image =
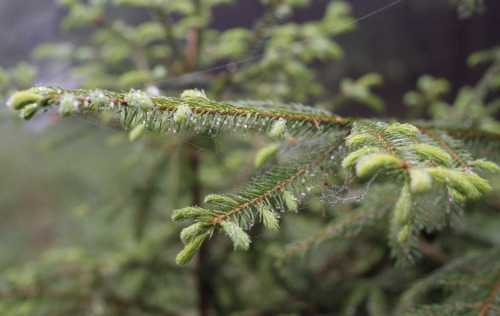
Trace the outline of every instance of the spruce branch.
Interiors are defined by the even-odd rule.
[[[271,230],[277,229],[277,214],[275,210],[289,208],[290,211],[296,211],[295,199],[290,190],[296,191],[301,185],[296,182],[307,172],[320,164],[342,145],[349,132],[343,135],[337,137],[337,143],[325,149],[317,148],[315,153],[307,155],[307,158],[295,163],[285,162],[256,178],[244,188],[231,195],[221,195],[211,194],[205,197],[205,203],[212,206],[216,210],[211,210],[195,207],[190,207],[174,211],[173,216],[174,221],[183,220],[189,218],[196,217],[196,223],[184,229],[182,236],[189,231],[190,239],[194,242],[198,236],[204,236],[202,242],[207,235],[212,235],[217,225],[230,237],[233,242],[235,249],[249,249],[250,239],[243,229],[250,229],[258,215],[264,225]],[[199,248],[198,244],[188,243],[178,259],[179,264],[187,263]],[[292,184],[296,185],[296,189],[288,189]]]
[[[500,253],[497,248],[467,255],[450,262],[438,270],[417,282],[403,294],[402,298],[396,309],[397,314],[414,310],[408,315],[444,315],[448,313],[456,315],[488,315],[492,311],[500,311],[500,302],[499,298],[500,284]],[[427,305],[414,305],[419,303],[419,298],[427,292],[437,288],[443,288],[448,290],[448,294],[445,300],[440,303],[435,303]]]
[[[351,231],[350,225],[351,227],[359,223],[363,226],[368,226],[377,220],[385,214],[384,208],[394,203],[396,199],[391,197],[389,200],[382,201],[382,202],[372,206],[359,208],[354,212],[346,215],[334,221],[318,232],[304,241],[297,244],[280,256],[281,260],[287,259],[298,252],[302,249],[327,237],[334,237],[342,235],[347,231]]]
[[[437,140],[442,146],[444,148],[448,151],[461,166],[464,170],[468,167],[466,163],[462,160],[457,152],[441,137],[436,134],[433,130],[429,129],[425,132],[433,138]]]
[[[282,192],[288,185],[306,173],[306,172],[320,163],[342,144],[343,141],[348,134],[345,134],[342,138],[340,142],[336,144],[331,147],[326,151],[320,155],[317,159],[308,164],[287,177],[278,184],[272,187],[250,201],[214,218],[212,221],[213,223],[218,224],[229,217],[234,215],[250,207],[254,207],[259,204],[268,197],[278,192]],[[258,182],[259,180],[255,181]]]
[[[133,90],[121,93],[98,90],[64,90],[59,88],[38,86],[27,91],[19,92],[13,95],[9,102],[14,109],[24,109],[29,104],[38,104],[37,109],[58,106],[61,114],[65,116],[76,114],[90,115],[92,113],[100,114],[106,112],[115,112],[119,122],[125,126],[135,125],[137,121],[146,121],[148,130],[154,130],[159,133],[165,133],[171,126],[175,131],[184,126],[186,130],[207,128],[211,133],[216,133],[222,129],[230,127],[234,129],[258,128],[265,131],[271,130],[275,122],[281,119],[286,120],[286,128],[291,135],[300,134],[312,135],[319,133],[326,133],[336,128],[343,128],[350,125],[350,120],[341,118],[326,112],[312,111],[296,106],[271,110],[265,107],[261,108],[228,103],[216,102],[209,100],[203,95],[195,93],[194,96],[187,94],[182,98],[150,96],[139,90]],[[183,114],[177,113],[181,109]],[[24,118],[30,119],[33,115]]]
[[[270,230],[278,229],[278,208],[296,210],[296,200],[293,194],[303,189],[297,180],[321,164],[325,175],[336,163],[326,163],[328,157],[337,152],[343,155],[342,144],[346,144],[348,149],[341,165],[348,170],[353,169],[359,179],[372,177],[381,172],[398,181],[402,188],[393,212],[390,230],[393,249],[399,258],[410,257],[411,249],[417,249],[416,239],[412,235],[418,233],[417,224],[429,227],[444,220],[442,216],[435,216],[426,202],[416,199],[416,195],[427,194],[433,184],[444,187],[455,203],[461,203],[469,199],[476,199],[490,191],[491,187],[486,180],[471,171],[474,168],[496,172],[500,169],[494,162],[475,159],[464,147],[463,142],[448,135],[447,130],[420,127],[406,123],[390,123],[339,117],[327,112],[295,104],[275,104],[271,102],[240,101],[232,103],[216,102],[208,99],[202,90],[185,90],[180,98],[153,96],[139,90],[131,90],[127,92],[114,92],[99,90],[64,90],[54,87],[38,87],[13,94],[9,102],[10,107],[21,111],[21,115],[27,120],[43,108],[58,107],[61,116],[80,115],[100,117],[107,113],[115,114],[115,123],[126,130],[131,126],[130,139],[136,140],[149,130],[161,134],[168,131],[189,133],[207,133],[212,136],[226,129],[241,130],[252,129],[275,138],[286,136],[297,136],[299,151],[307,153],[289,161],[281,162],[267,172],[257,177],[242,189],[231,195],[208,195],[204,201],[214,209],[190,207],[174,211],[173,216],[174,222],[195,217],[195,224],[184,229],[181,236],[186,248],[177,256],[177,263],[188,263],[206,238],[211,236],[218,227],[230,237],[236,249],[247,249],[251,241],[245,232],[257,218]],[[446,210],[450,210],[450,199],[446,197]],[[308,145],[305,140],[309,135],[310,139]],[[275,155],[277,149],[269,152]],[[435,202],[441,205],[441,200]]]

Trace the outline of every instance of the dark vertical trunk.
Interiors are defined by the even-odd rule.
[[[209,280],[207,277],[207,267],[209,266],[208,257],[208,240],[204,242],[199,252],[197,263],[197,280],[199,315],[202,316],[209,316],[209,303],[210,285]],[[201,187],[199,179],[199,166],[200,158],[198,153],[194,149],[190,149],[190,152],[188,153],[189,165],[191,172],[191,184],[190,188],[192,201],[192,205],[201,205]]]

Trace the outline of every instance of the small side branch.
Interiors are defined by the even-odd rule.
[[[500,311],[500,307],[493,304],[493,302],[495,298],[500,290],[500,273],[498,273],[496,282],[493,286],[489,296],[487,300],[483,306],[479,314],[479,316],[486,316],[489,310],[493,310]]]
[[[288,251],[281,256],[281,259],[286,259],[288,258],[302,249],[307,246],[326,236],[331,234],[349,225],[350,224],[363,218],[372,216],[375,212],[387,205],[395,202],[397,200],[395,198],[391,198],[391,199],[373,207],[355,214],[354,216],[348,217],[343,220],[325,228],[318,233],[312,236],[306,240],[298,244]]]
[[[462,160],[456,152],[456,151],[451,148],[445,141],[444,139],[443,139],[435,133],[432,129],[428,129],[427,131],[426,129],[426,133],[438,141],[443,147],[444,148],[459,162],[464,169],[468,168],[467,164]]]
[[[400,158],[397,154],[397,152],[395,148],[394,148],[390,145],[388,143],[385,139],[378,131],[371,127],[365,124],[363,124],[364,126],[374,134],[377,139],[381,141],[382,145],[386,151],[390,152],[393,155],[399,158]],[[357,123],[362,125],[362,121],[358,121]]]
[[[350,131],[344,135],[338,143],[331,147],[325,152],[315,160],[284,181],[273,187],[264,193],[248,202],[223,214],[213,218],[212,221],[214,224],[218,224],[225,219],[246,209],[252,206],[257,205],[263,200],[267,197],[279,191],[282,191],[286,186],[294,181],[304,174],[309,170],[321,162],[331,154],[332,152],[340,147],[346,137],[349,135]]]

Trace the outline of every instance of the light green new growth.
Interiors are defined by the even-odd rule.
[[[188,105],[186,104],[180,104],[174,114],[173,121],[174,123],[179,124],[186,122],[190,117],[192,114],[192,113]]]
[[[12,95],[7,102],[7,105],[16,110],[19,110],[23,108],[28,105],[40,102],[42,98],[41,96],[35,93],[30,90],[27,90],[23,91],[19,91]]]
[[[278,146],[274,144],[271,145],[267,146],[260,149],[256,154],[255,159],[255,163],[254,163],[256,168],[262,168],[265,163],[277,154]]]
[[[183,99],[187,101],[198,101],[209,100],[205,94],[203,90],[191,89],[189,90],[184,90],[181,95],[181,99]]]
[[[384,153],[372,153],[374,154],[369,154],[360,158],[356,165],[356,174],[362,178],[366,178],[372,176],[377,172],[381,170],[388,169],[392,169],[401,166],[401,161],[397,158],[392,155]]]
[[[196,207],[184,207],[186,208],[175,210],[172,214],[172,218],[174,222],[178,222],[198,216],[212,216],[215,214],[213,211],[202,209],[204,208]]]
[[[342,162],[342,166],[347,169],[350,169],[354,167],[360,158],[365,156],[371,153],[375,153],[380,151],[380,149],[373,147],[364,147],[362,148],[357,150],[349,154]]]
[[[130,140],[134,141],[152,131],[161,135],[171,130],[188,134],[203,133],[213,136],[222,131],[251,130],[278,138],[289,135],[287,139],[264,148],[255,155],[255,166],[260,169],[273,156],[273,166],[233,194],[208,194],[203,201],[211,208],[187,207],[173,211],[172,219],[177,222],[189,219],[195,222],[182,231],[181,239],[185,247],[176,260],[180,265],[189,262],[204,241],[218,231],[228,236],[236,249],[245,250],[250,246],[250,238],[245,231],[260,221],[267,229],[278,230],[279,210],[298,211],[296,196],[315,187],[328,199],[333,192],[328,177],[339,165],[346,170],[355,168],[356,178],[346,180],[349,186],[379,174],[393,183],[403,186],[394,210],[394,228],[400,233],[394,233],[392,241],[401,245],[407,242],[415,224],[423,221],[419,214],[420,207],[413,195],[420,194],[443,194],[438,190],[431,192],[432,183],[445,186],[455,204],[481,197],[492,189],[488,181],[469,170],[473,168],[495,172],[500,170],[496,164],[482,159],[471,159],[472,155],[464,149],[455,151],[456,144],[451,135],[458,137],[497,137],[489,134],[468,134],[453,130],[436,130],[403,123],[388,123],[357,119],[345,119],[324,111],[311,109],[304,106],[291,106],[246,102],[226,103],[211,101],[200,90],[187,90],[178,98],[152,96],[139,90],[131,90],[127,93],[117,93],[101,90],[65,90],[47,87],[37,87],[15,94],[10,101],[11,107],[19,109],[25,120],[40,112],[39,108],[58,106],[61,116],[95,113],[101,115],[104,122],[121,123],[129,133]],[[301,146],[300,156],[288,158],[276,157],[276,153],[289,142],[288,146]],[[404,246],[395,250],[399,261],[406,258]],[[431,207],[432,211],[439,212],[439,207]],[[461,166],[457,170],[449,166]],[[372,222],[364,220],[365,226]]]
[[[29,104],[23,107],[20,112],[20,118],[25,119],[23,120],[28,120],[32,118],[40,108],[39,104],[37,103],[31,103],[33,104]]]
[[[285,136],[286,128],[286,122],[282,117],[275,122],[273,124],[271,128],[268,133],[270,137],[279,138],[283,137]]]
[[[367,146],[373,143],[376,139],[375,137],[371,135],[355,134],[351,134],[346,140],[346,144],[350,147],[356,147]]]
[[[233,199],[229,197],[221,195],[215,194],[210,194],[205,197],[204,202],[208,204],[211,204],[215,206],[220,205],[226,205],[228,204],[233,206],[234,207],[241,205]]]
[[[466,179],[473,185],[474,189],[468,196],[469,197],[475,199],[477,199],[490,192],[492,188],[491,187],[487,180],[484,179],[480,177],[476,174],[472,172],[467,172],[464,174]]]
[[[96,109],[101,108],[107,106],[109,102],[109,98],[105,95],[104,91],[98,90],[92,90],[89,94],[90,101],[92,104]]]
[[[432,185],[432,180],[429,174],[425,171],[421,169],[416,168],[412,168],[409,172],[410,176],[410,188],[412,193],[419,194],[424,193],[431,189]]]
[[[68,94],[64,94],[60,100],[60,104],[59,111],[60,115],[64,117],[72,115],[72,113],[78,109],[79,103],[78,99],[71,93],[66,93]]]
[[[412,204],[413,200],[409,188],[408,184],[405,184],[402,189],[394,210],[394,218],[396,223],[401,226],[405,226],[409,224],[411,219],[412,211]]]
[[[136,141],[143,136],[146,130],[146,124],[144,123],[140,123],[131,130],[129,134],[129,139],[131,142],[135,142]]]
[[[208,236],[207,234],[202,234],[194,238],[191,242],[187,244],[183,250],[178,254],[176,258],[176,262],[180,265],[186,264],[186,263],[190,262],[193,257],[199,250],[200,249],[203,242]]]
[[[261,217],[261,221],[262,221],[265,227],[272,231],[276,231],[278,228],[278,222],[276,216],[269,209],[266,205],[262,204],[259,207],[259,212]]]
[[[287,208],[290,212],[296,212],[297,210],[297,203],[296,199],[292,193],[290,191],[286,190],[283,193],[283,197],[285,201],[285,204]]]
[[[471,161],[471,165],[485,171],[493,173],[499,173],[500,171],[500,166],[499,166],[493,162],[485,160],[486,159],[478,159],[472,162]]]
[[[424,159],[427,159],[432,161],[440,165],[444,166],[448,166],[450,162],[450,156],[445,152],[439,148],[432,145],[422,144],[416,144],[418,145],[413,145],[413,151]]]
[[[243,230],[243,229],[236,224],[232,222],[226,221],[222,221],[218,224],[220,224],[225,233],[229,236],[233,243],[235,250],[247,250],[250,245],[250,237]]]
[[[196,239],[196,237],[207,232],[209,230],[210,226],[207,227],[207,225],[202,223],[196,223],[194,224],[189,226],[185,228],[181,231],[180,238],[184,245],[186,245],[190,243]]]
[[[449,169],[441,167],[435,168],[423,168],[427,173],[431,175],[435,182],[439,184],[445,185],[455,190],[460,194],[466,197],[477,197],[477,190],[474,186],[469,180],[466,176],[464,172],[457,170],[453,169]]]
[[[403,124],[399,123],[396,123],[389,126],[389,127],[385,129],[385,132],[391,132],[400,133],[410,137],[415,136],[419,133],[419,129],[416,127],[410,124],[404,123]]]
[[[148,110],[152,108],[153,107],[153,103],[150,96],[147,93],[140,90],[131,89],[128,94],[127,94],[125,99],[128,105],[134,108],[139,108],[143,110]]]
[[[398,242],[402,244],[407,242],[410,235],[410,225],[405,225],[398,234],[397,237]]]

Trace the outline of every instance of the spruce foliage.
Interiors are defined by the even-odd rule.
[[[440,98],[450,88],[446,80],[425,76],[419,79],[416,90],[408,92],[403,100],[416,111],[429,108],[433,121],[380,120],[339,116],[329,111],[296,103],[324,93],[324,86],[314,83],[315,69],[307,67],[314,59],[339,59],[342,50],[332,39],[314,38],[301,48],[290,46],[286,64],[279,60],[276,49],[321,32],[352,29],[353,21],[345,2],[330,2],[322,20],[316,23],[276,23],[284,16],[291,15],[294,7],[304,5],[299,1],[270,1],[264,14],[252,30],[234,29],[222,32],[210,28],[210,8],[224,1],[173,1],[171,7],[156,1],[122,0],[113,4],[147,9],[156,19],[134,27],[106,20],[107,1],[62,1],[70,10],[63,26],[95,25],[98,29],[93,38],[101,47],[72,47],[87,81],[80,90],[40,85],[13,93],[6,103],[25,120],[35,119],[47,112],[57,112],[61,118],[77,117],[126,132],[131,142],[149,144],[160,153],[150,173],[134,195],[133,243],[125,249],[99,258],[78,249],[50,251],[36,264],[7,271],[2,278],[0,313],[5,314],[115,314],[174,315],[192,312],[196,294],[186,296],[189,290],[167,291],[168,286],[191,283],[193,274],[198,281],[199,313],[226,314],[247,309],[255,314],[288,312],[337,313],[345,315],[493,315],[500,312],[500,287],[498,234],[469,231],[458,223],[495,207],[488,200],[498,184],[488,179],[500,171],[500,133],[494,115],[499,103],[494,93],[500,81],[500,49],[473,54],[469,63],[489,65],[483,78],[474,86],[461,88],[454,102],[448,104]],[[202,189],[202,164],[210,159],[191,148],[212,140],[222,143],[241,135],[254,147],[250,155],[236,156],[236,170],[246,158],[255,170],[239,182],[218,186],[229,189],[224,193],[207,185]],[[201,65],[215,68],[219,61],[209,55],[221,54],[222,61],[246,59],[264,45],[264,55],[251,66],[235,73],[222,72],[200,84],[200,89],[188,88],[174,96],[164,96],[156,89],[138,89],[194,72]],[[381,83],[381,76],[370,73],[356,80],[343,80],[337,102],[358,101],[375,110],[383,109],[383,101],[370,90]],[[170,185],[189,192],[170,204],[173,208],[154,211],[153,197],[164,194],[159,184],[163,177],[173,179]],[[263,275],[260,286],[263,294],[239,296],[238,286],[256,287],[250,277],[243,275],[238,266]],[[483,10],[482,1],[454,1],[462,18]],[[254,101],[244,99],[252,88],[265,94],[270,85],[277,89],[275,101]],[[216,42],[207,41],[207,57],[189,49],[189,43],[196,46],[201,32]],[[276,67],[289,77],[273,84],[272,72]],[[131,62],[137,67],[119,74],[112,68]],[[221,101],[236,94],[231,86],[240,86],[244,93],[235,101]],[[39,57],[56,52],[53,45],[38,48]],[[499,223],[492,211],[478,221],[484,226],[490,217]],[[223,182],[226,170],[221,167],[217,181]],[[271,305],[254,306],[265,297]],[[186,35],[186,47],[182,47],[181,34]],[[181,77],[196,87],[191,77]],[[153,69],[149,60],[159,62]],[[100,56],[93,61],[88,55]],[[473,254],[466,249],[475,246]]]

